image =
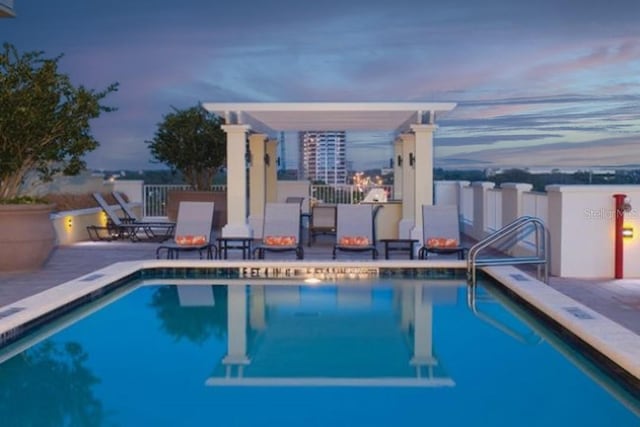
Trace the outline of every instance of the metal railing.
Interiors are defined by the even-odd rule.
[[[481,240],[470,248],[467,260],[467,276],[472,286],[476,284],[477,266],[504,265],[521,265],[525,264],[538,265],[538,279],[543,278],[544,282],[548,284],[549,256],[548,243],[550,239],[548,231],[544,225],[543,221],[536,217],[522,216]],[[482,258],[478,258],[479,253],[490,246],[505,242],[508,244],[500,247],[501,254],[521,241],[525,240],[533,231],[534,235],[534,244],[535,256],[501,256]],[[541,276],[541,266],[545,273]]]
[[[373,187],[364,188],[354,185],[342,184],[344,185],[311,185],[310,190],[310,197],[323,203],[338,204],[353,204],[358,203],[363,200],[369,191],[373,188],[382,188],[389,195],[393,195],[393,185],[381,185]]]
[[[324,203],[337,204],[353,204],[358,203],[363,200],[371,188],[362,189],[355,185],[311,185],[309,197],[313,198]],[[190,185],[170,185],[143,185],[143,207],[144,217],[167,217],[167,200],[168,192],[172,190],[190,190]],[[393,194],[393,185],[381,185],[374,188],[383,188],[389,194]],[[211,191],[226,191],[226,185],[213,185]]]

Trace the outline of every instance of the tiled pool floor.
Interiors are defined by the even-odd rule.
[[[90,242],[58,247],[44,268],[38,271],[26,273],[0,273],[0,308],[6,305],[119,261],[154,259],[157,243]],[[615,280],[611,279],[591,280],[552,277],[549,282],[552,287],[589,307],[612,320],[640,335],[640,279],[631,279]],[[310,247],[305,247],[305,259],[322,261],[331,259],[331,245],[325,242],[321,242]],[[369,259],[366,255],[354,254],[351,259]],[[234,259],[240,259],[239,254],[229,254]]]

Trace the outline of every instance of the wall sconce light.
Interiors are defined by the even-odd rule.
[[[622,237],[625,238],[633,238],[634,232],[634,231],[633,227],[623,227],[622,232]]]
[[[402,166],[403,160],[401,155],[398,155],[397,158],[397,166],[400,167]]]
[[[68,229],[71,229],[73,225],[73,219],[72,217],[68,217],[66,220],[66,224]]]
[[[409,163],[412,168],[415,164],[415,157],[413,153],[411,151],[409,154]]]
[[[270,164],[270,157],[268,153],[265,153],[264,156],[264,162],[266,166],[269,166]]]
[[[247,164],[251,166],[252,164],[252,154],[250,150],[248,150],[245,154],[245,160]]]

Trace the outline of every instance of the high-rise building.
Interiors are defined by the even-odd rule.
[[[305,131],[299,133],[299,145],[300,149],[299,162],[299,178],[306,179],[313,181],[321,181],[327,184],[347,184],[346,150],[346,131]]]

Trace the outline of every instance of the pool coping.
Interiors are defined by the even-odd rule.
[[[528,303],[553,320],[636,378],[640,380],[640,336],[628,329],[585,305],[575,300],[512,266],[483,267],[483,271]]]
[[[365,271],[372,268],[449,269],[466,270],[466,262],[457,260],[406,260],[350,261],[299,261],[279,262],[254,260],[249,264],[245,261],[173,260],[143,260],[116,263],[0,308],[0,345],[8,341],[13,335],[21,333],[24,325],[74,301],[101,294],[106,287],[119,280],[135,275],[144,270],[168,268],[182,268],[205,269],[223,268],[240,269],[245,272],[240,279],[261,279],[270,277],[269,271],[292,269],[328,269],[332,271],[352,271],[356,278],[359,271]],[[640,336],[606,317],[554,289],[516,268],[509,266],[484,267],[482,270],[527,302],[551,318],[635,377],[640,379]],[[287,276],[277,276],[273,277],[283,279]]]

